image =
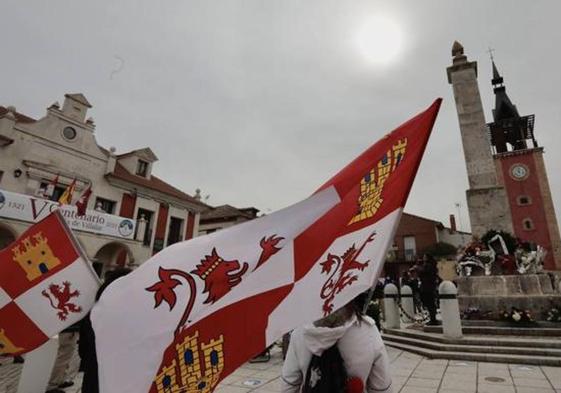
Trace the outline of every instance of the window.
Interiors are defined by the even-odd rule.
[[[40,185],[39,190],[44,190],[42,195],[47,199],[54,201],[58,201],[66,189],[66,187],[64,186],[55,186],[54,190],[53,190],[51,195],[49,195],[50,190],[49,186],[50,182],[41,182]],[[51,188],[52,190],[52,185]]]
[[[147,221],[146,222],[145,232],[142,236],[143,241],[143,245],[148,246],[150,246],[152,238],[152,229],[154,212],[145,209],[139,208],[138,211],[137,216],[137,220],[138,220],[142,218]]]
[[[517,197],[517,204],[520,206],[526,206],[531,204],[532,203],[531,198],[530,196],[525,195],[521,195]]]
[[[168,246],[172,244],[176,243],[182,240],[182,238],[183,220],[175,217],[171,217],[170,220],[168,234],[167,244]]]
[[[4,172],[2,171],[0,171],[0,182],[1,184]]]
[[[109,214],[114,214],[115,210],[116,203],[117,202],[106,199],[99,197],[96,198],[95,209],[97,211],[102,211]]]
[[[523,220],[523,229],[526,230],[533,230],[534,228],[533,221],[529,218],[527,218]]]
[[[138,160],[136,172],[136,175],[144,177],[146,177],[148,173],[148,162],[142,160]]]
[[[404,239],[404,252],[405,260],[408,261],[414,261],[416,254],[416,241],[414,236],[405,236]]]

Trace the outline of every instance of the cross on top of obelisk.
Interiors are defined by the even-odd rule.
[[[496,49],[494,49],[490,47],[489,47],[487,52],[489,53],[490,58],[492,62],[494,61],[494,57],[493,54],[495,50]]]

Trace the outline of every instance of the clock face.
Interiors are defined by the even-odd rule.
[[[73,140],[76,138],[77,134],[75,129],[71,127],[65,127],[62,132],[63,135],[65,139],[69,140]]]
[[[526,178],[528,176],[529,172],[528,168],[525,165],[521,164],[514,164],[510,169],[511,174],[514,179],[517,180],[522,180]]]

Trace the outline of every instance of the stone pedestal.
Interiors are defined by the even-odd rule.
[[[509,310],[513,307],[524,310],[529,310],[536,320],[543,320],[547,311],[554,305],[561,306],[561,291],[559,287],[559,274],[543,274],[461,277],[457,279],[459,304],[462,311],[472,307],[478,308],[482,314],[489,312],[488,319],[500,319],[502,311]]]

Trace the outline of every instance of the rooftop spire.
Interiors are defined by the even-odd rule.
[[[492,84],[495,88],[498,85],[503,85],[503,79],[501,75],[500,75],[495,63],[493,59],[492,61],[493,75]]]
[[[495,121],[510,118],[518,118],[520,117],[516,107],[511,101],[506,92],[506,89],[504,85],[504,81],[497,68],[494,60],[492,60],[493,76],[492,82],[493,88],[496,97],[495,106],[493,113]]]
[[[495,107],[492,112],[493,114],[494,122],[489,124],[491,136],[491,141],[496,153],[502,153],[510,151],[523,150],[528,148],[527,140],[532,140],[534,147],[538,147],[533,133],[534,123],[534,115],[520,116],[516,106],[511,101],[507,94],[503,78],[499,72],[491,53],[492,67],[492,83],[495,96]]]

